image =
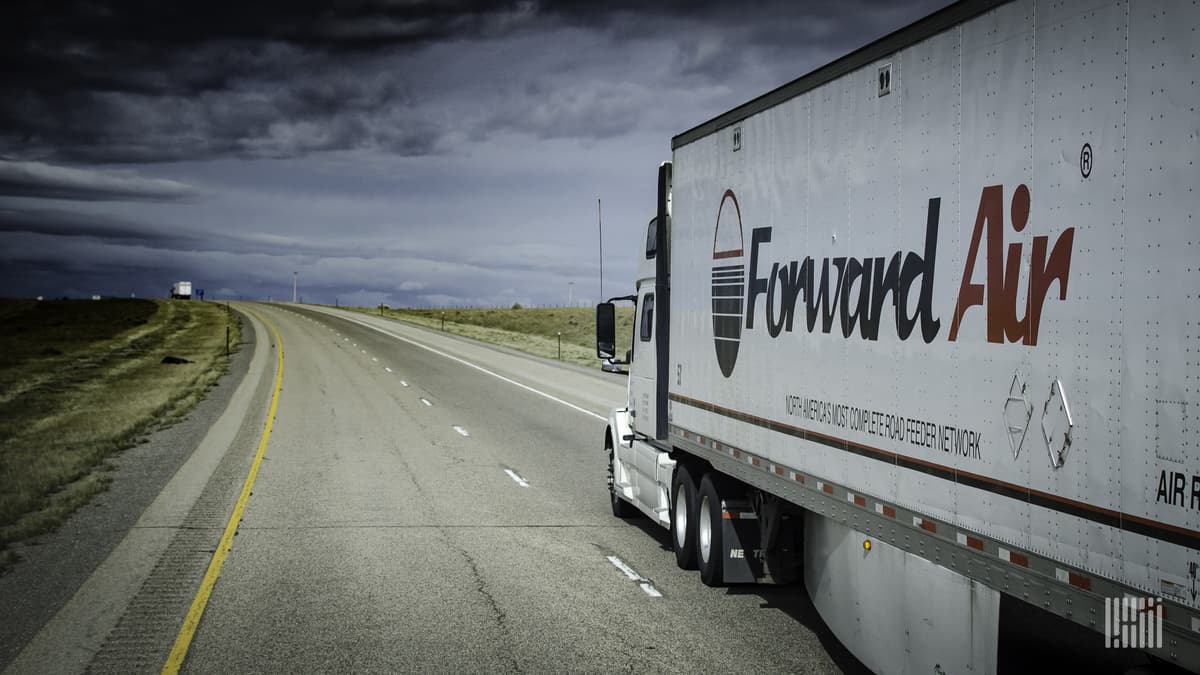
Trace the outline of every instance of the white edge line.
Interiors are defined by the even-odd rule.
[[[514,380],[471,362],[444,352],[416,341],[396,334],[352,317],[343,317],[348,320],[388,335],[443,357],[457,362],[492,376],[577,411],[593,417],[601,421],[607,421],[607,418],[603,416],[520,382]]]

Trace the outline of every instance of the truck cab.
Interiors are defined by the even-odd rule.
[[[660,374],[666,364],[662,351],[667,347],[665,310],[669,305],[662,280],[666,252],[658,243],[667,241],[665,233],[670,211],[670,162],[660,166],[660,214],[649,221],[646,231],[645,245],[639,257],[635,295],[612,300],[631,300],[635,303],[632,344],[628,366],[628,406],[611,411],[605,445],[610,459],[609,483],[614,514],[623,517],[641,511],[664,527],[670,526],[670,485],[675,466],[665,434],[666,383]],[[612,359],[615,355],[615,325],[613,304],[611,300],[597,307],[597,342],[599,359]]]

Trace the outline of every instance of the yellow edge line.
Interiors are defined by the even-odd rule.
[[[275,337],[278,348],[278,366],[274,390],[263,433],[246,480],[214,554],[161,672],[165,675],[176,675],[182,665],[224,562],[227,557],[257,476],[272,428],[281,388],[284,355],[282,341],[276,328],[257,312],[246,309],[270,328]]]

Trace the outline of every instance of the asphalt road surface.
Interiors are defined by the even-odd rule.
[[[251,343],[235,360],[234,372],[189,418],[121,456],[112,488],[55,533],[21,549],[26,561],[0,580],[0,665],[6,673],[157,672],[171,662],[193,673],[392,672],[861,672],[863,667],[830,634],[801,588],[760,586],[717,589],[702,586],[697,573],[677,570],[666,533],[643,517],[620,521],[610,515],[602,440],[607,411],[625,398],[623,377],[545,360],[376,317],[307,306],[244,304]],[[1024,603],[1001,601],[1000,672],[1128,672],[1146,659],[1136,653],[1096,649],[1097,634],[1052,618]],[[265,446],[263,432],[278,382],[277,405]]]
[[[609,511],[602,440],[607,410],[624,399],[624,378],[548,361],[371,316],[299,306],[247,305],[260,343],[244,387],[250,400],[225,454],[213,454],[186,486],[168,485],[156,504],[163,514],[133,531],[157,540],[125,552],[123,544],[10,666],[12,671],[153,672],[167,660],[253,462],[275,381],[276,337],[260,317],[277,329],[285,355],[277,411],[242,519],[202,615],[182,663],[184,672],[365,672],[684,671],[833,672],[858,666],[826,631],[800,588],[706,588],[696,573],[677,570],[665,532],[644,519],[616,520]]]

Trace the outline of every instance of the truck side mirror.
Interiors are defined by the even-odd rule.
[[[597,304],[596,311],[596,334],[597,358],[604,359],[612,359],[615,355],[615,332],[616,328],[615,313],[615,305],[610,302]]]

